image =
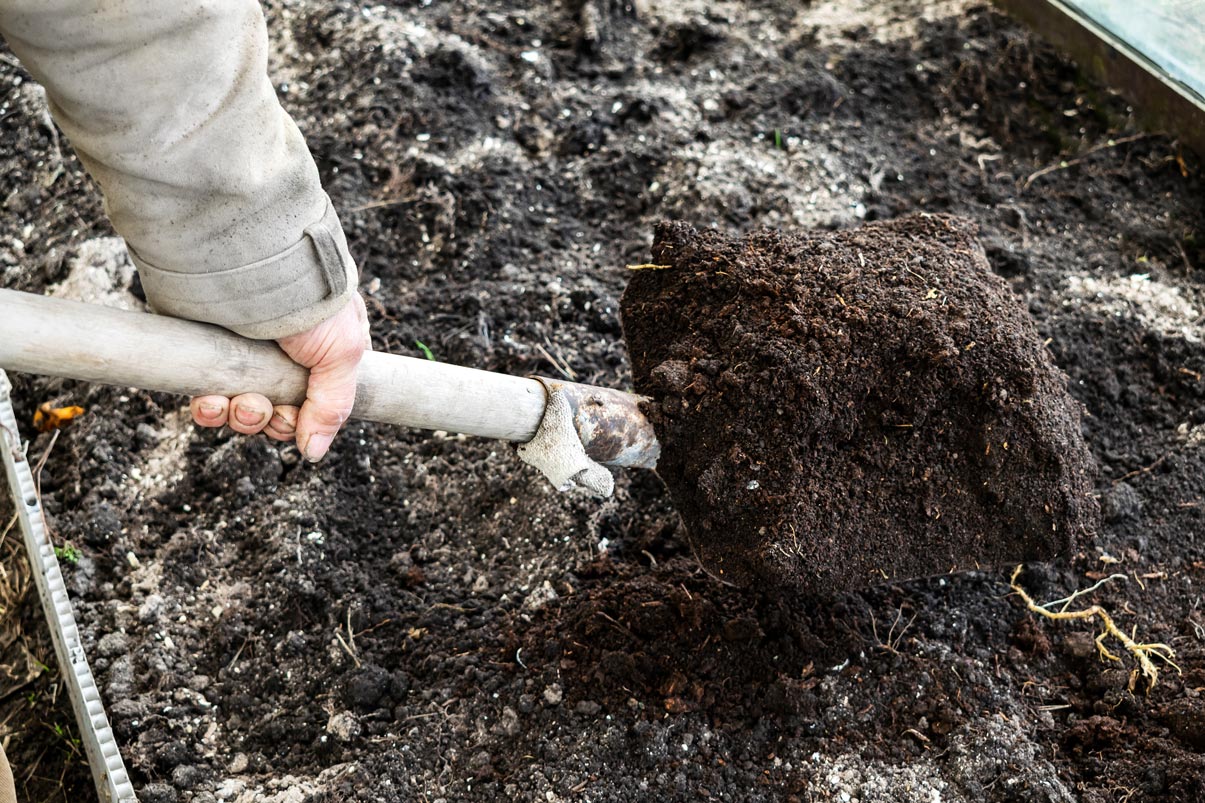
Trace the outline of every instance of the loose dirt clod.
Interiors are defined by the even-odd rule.
[[[658,467],[686,524],[691,544],[707,569],[732,582],[771,581],[811,591],[834,590],[1019,560],[1045,560],[1071,549],[1077,535],[1094,528],[1098,504],[1089,496],[1094,464],[1080,437],[1080,412],[1024,309],[989,267],[971,222],[948,216],[919,215],[850,231],[787,235],[764,230],[736,240],[677,222],[658,226],[652,262],[670,269],[635,272],[621,302],[637,390],[654,398],[647,410],[664,448]]]

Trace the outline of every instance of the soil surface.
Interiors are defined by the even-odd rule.
[[[1080,78],[1075,66],[990,8],[957,0],[721,0],[643,3],[460,0],[382,4],[273,0],[268,9],[274,81],[308,139],[361,266],[376,348],[463,364],[624,387],[631,384],[617,310],[630,265],[649,261],[654,223],[670,218],[724,231],[846,229],[915,212],[953,213],[977,222],[988,262],[1028,307],[1074,397],[1087,408],[1083,435],[1100,467],[1101,528],[1071,559],[1028,567],[1019,580],[1041,602],[1118,575],[1072,605],[1102,604],[1128,634],[1173,645],[1180,671],[1165,666],[1153,691],[1128,690],[1131,656],[1110,640],[1120,663],[1097,657],[1094,622],[1041,620],[1008,591],[1008,572],[971,572],[819,599],[764,588],[734,589],[699,568],[661,483],[645,472],[622,473],[612,502],[555,494],[503,444],[356,423],[318,467],[299,460],[295,449],[192,429],[178,397],[15,376],[22,422],[45,400],[89,410],[59,437],[42,471],[42,495],[55,538],[80,552],[67,574],[80,627],[127,765],[144,801],[810,801],[1196,801],[1205,797],[1205,615],[1199,608],[1205,569],[1204,188],[1197,162],[1170,139],[1135,129],[1126,103]],[[139,288],[78,161],[49,125],[38,89],[5,54],[0,66],[0,284],[139,308]],[[1,728],[24,801],[93,799],[36,601],[11,582],[23,565],[11,534],[4,543]],[[26,427],[31,456],[42,456],[50,439]]]
[[[1054,365],[1025,309],[987,265],[973,222],[949,216],[919,215],[840,232],[790,235],[764,229],[739,239],[677,223],[658,226],[651,265],[641,266],[620,300],[636,389],[655,400],[646,407],[664,451],[658,465],[702,565],[720,579],[747,584],[757,581],[818,593],[1069,554],[1080,536],[1096,530],[1098,507],[1092,495],[1095,467],[1081,436],[1081,406],[1066,393],[1066,378]]]

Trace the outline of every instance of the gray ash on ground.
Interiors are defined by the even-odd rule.
[[[1071,398],[1031,319],[1001,278],[991,272],[970,221],[943,215],[918,215],[849,231],[787,234],[764,229],[740,238],[675,222],[659,225],[652,251],[655,267],[636,271],[622,299],[622,314],[637,390],[653,398],[647,409],[664,449],[658,467],[684,520],[689,538],[705,567],[724,579],[745,583],[758,580],[820,592],[1069,554],[1079,536],[1095,531],[1098,506],[1092,495],[1095,466],[1080,434],[1082,407]]]

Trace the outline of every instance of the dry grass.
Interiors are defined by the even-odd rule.
[[[23,543],[19,535],[15,536],[17,517],[6,497],[0,505],[0,516],[6,523],[0,531],[0,691],[0,704],[25,686],[41,672],[40,665],[30,646],[22,625],[22,609],[33,588],[32,574],[24,554]],[[0,730],[0,738],[6,735]]]
[[[13,765],[19,800],[40,803],[79,800],[78,791],[87,788],[86,762],[62,687],[50,638],[41,620],[41,606],[12,504],[5,488],[0,491],[0,739]]]

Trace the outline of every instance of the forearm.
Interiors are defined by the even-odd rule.
[[[250,337],[278,338],[308,329],[343,308],[356,288],[355,268],[336,217],[300,131],[279,105],[267,74],[267,38],[262,14],[256,0],[213,0],[209,2],[38,0],[0,0],[0,29],[31,74],[46,87],[54,117],[101,188],[113,226],[126,239],[152,306],[162,313],[216,323]]]

